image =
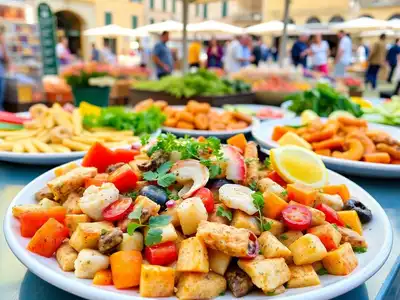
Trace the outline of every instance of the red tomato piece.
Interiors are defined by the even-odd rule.
[[[177,260],[178,254],[176,246],[177,245],[173,242],[167,242],[165,243],[164,243],[145,248],[145,257],[147,261],[151,264],[156,265],[167,265]]]
[[[193,197],[198,197],[202,200],[207,212],[210,213],[214,210],[214,199],[213,194],[208,188],[202,187],[204,188],[201,188],[194,193]]]
[[[125,218],[133,209],[133,202],[131,198],[127,197],[123,197],[112,203],[103,210],[103,216],[106,221],[112,221],[110,222],[121,220]]]
[[[116,149],[118,150],[114,150],[114,159],[113,163],[119,163],[123,162],[124,163],[128,163],[133,160],[134,160],[134,157],[140,153],[140,151],[131,149],[132,150],[124,149]]]
[[[335,224],[339,226],[344,226],[345,224],[341,221],[337,212],[332,208],[327,205],[320,203],[322,204],[319,204],[315,207],[316,209],[321,211],[325,214],[325,218],[327,222]]]
[[[287,185],[287,184],[284,179],[281,178],[279,174],[275,171],[271,171],[273,172],[269,173],[267,177],[269,178],[283,187],[286,187]]]
[[[312,215],[310,211],[310,210],[303,206],[295,205],[288,205],[282,212],[282,214],[283,220],[285,224],[290,230],[294,230],[301,231],[308,229],[311,225]]]
[[[308,230],[307,232],[317,236],[321,241],[324,245],[327,251],[330,251],[335,249],[338,247],[335,243],[331,236],[329,234],[321,232],[315,229],[313,229],[317,227],[313,227],[309,229]],[[331,226],[330,224],[329,226]]]
[[[24,237],[33,237],[38,230],[51,218],[53,218],[59,222],[64,224],[65,217],[67,212],[65,207],[59,206],[51,207],[51,208],[23,213],[19,218],[21,226],[20,228],[21,236]]]
[[[108,182],[110,182],[114,184],[121,194],[122,193],[128,192],[134,189],[138,180],[137,176],[128,164],[125,164],[110,174],[108,178]]]
[[[30,118],[25,118],[19,117],[15,114],[10,112],[0,111],[0,122],[15,124],[21,124],[21,125],[25,122],[31,120]]]
[[[114,156],[114,152],[100,143],[96,143],[91,146],[91,147],[86,154],[83,159],[82,166],[87,167],[96,167],[99,173],[101,173],[105,172],[108,166],[112,164],[113,164]]]

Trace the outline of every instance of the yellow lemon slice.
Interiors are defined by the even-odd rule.
[[[328,174],[325,165],[319,156],[313,152],[304,148],[297,146],[284,146],[270,150],[270,160],[273,168],[287,183],[302,183],[315,188],[321,187],[327,184],[328,180]]]
[[[306,110],[301,113],[301,121],[303,125],[310,123],[315,120],[319,118],[319,117],[314,111],[310,110]]]
[[[311,150],[312,148],[311,144],[295,133],[293,132],[286,132],[278,141],[279,146],[294,145],[301,147]]]

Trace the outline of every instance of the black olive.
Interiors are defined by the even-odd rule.
[[[168,195],[164,189],[160,187],[153,185],[147,185],[149,186],[145,186],[140,190],[139,194],[143,196],[145,196],[154,202],[161,206],[161,208],[165,208],[165,205],[168,200]]]
[[[364,224],[370,222],[372,219],[372,214],[371,210],[367,208],[364,204],[359,201],[353,199],[349,199],[344,206],[343,210],[352,210],[356,211],[362,224]]]
[[[210,180],[207,185],[207,188],[209,188],[213,194],[213,196],[215,200],[219,199],[219,188],[226,184],[230,184],[234,182],[224,179],[213,179],[215,180]]]

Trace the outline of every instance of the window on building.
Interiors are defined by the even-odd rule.
[[[197,3],[195,8],[196,10],[196,16],[197,18],[200,14],[200,5],[198,4]]]
[[[175,13],[176,13],[176,0],[172,0],[172,12]]]
[[[222,2],[222,17],[227,17],[228,13],[228,0],[227,2],[226,0]]]
[[[112,13],[110,12],[105,12],[105,25],[109,25],[112,24]]]
[[[132,28],[135,29],[138,27],[138,17],[136,16],[132,16]]]
[[[154,18],[150,18],[149,22],[150,24],[154,24],[155,22]]]
[[[149,3],[150,10],[151,8],[153,11],[154,7],[154,0],[150,0]]]
[[[167,9],[167,1],[166,0],[162,0],[162,10],[165,12]]]
[[[206,19],[208,18],[208,5],[209,4],[205,3],[203,9],[203,18]]]

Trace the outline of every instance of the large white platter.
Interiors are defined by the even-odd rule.
[[[321,276],[321,285],[307,288],[289,289],[282,295],[274,296],[273,299],[278,299],[296,300],[300,299],[317,300],[330,299],[352,290],[363,283],[378,271],[387,259],[392,247],[393,235],[391,226],[387,216],[382,208],[375,199],[355,183],[332,171],[328,171],[330,184],[347,184],[353,198],[361,200],[372,211],[373,217],[372,221],[364,226],[364,235],[370,248],[363,254],[357,254],[359,265],[349,276],[335,276],[327,275]],[[19,222],[12,215],[12,207],[16,205],[35,203],[34,194],[50,180],[55,177],[52,169],[38,177],[26,186],[14,199],[11,203],[4,218],[4,229],[5,237],[9,246],[18,259],[29,269],[44,280],[62,289],[74,294],[88,299],[103,300],[115,300],[150,299],[140,297],[137,290],[118,290],[112,287],[104,287],[94,286],[91,280],[84,280],[76,278],[73,273],[62,272],[54,258],[45,258],[32,253],[26,250],[29,239],[20,236]],[[243,298],[252,300],[269,297],[260,293],[254,293]],[[218,297],[218,299],[226,300],[234,298],[229,292],[224,296]],[[174,297],[159,299],[175,299]]]
[[[231,107],[238,110],[242,109],[246,110],[250,112],[258,119],[262,121],[275,120],[274,118],[262,117],[260,117],[256,116],[256,113],[261,110],[267,108],[272,110],[276,112],[279,112],[283,114],[282,118],[276,118],[279,119],[287,118],[285,119],[292,118],[293,118],[297,115],[293,112],[288,110],[288,109],[280,107],[268,105],[254,104],[238,104],[236,105],[228,105],[228,107]],[[223,108],[225,109],[225,105]]]
[[[86,151],[78,151],[67,153],[17,153],[4,151],[0,151],[0,161],[4,161],[23,164],[36,165],[58,165],[72,161],[81,158],[85,155]],[[155,137],[161,134],[161,129],[159,129],[150,136]],[[129,145],[125,146],[129,148]],[[125,148],[122,145],[121,148]]]
[[[164,132],[168,132],[176,135],[177,136],[183,136],[188,135],[192,137],[198,137],[202,136],[205,137],[209,137],[213,136],[222,139],[226,139],[237,134],[243,133],[244,134],[250,133],[254,124],[258,121],[253,117],[253,124],[252,124],[246,128],[237,130],[212,131],[208,130],[196,130],[182,129],[164,126],[162,129]],[[224,109],[212,107],[212,109],[220,113],[224,112]],[[184,106],[180,106],[170,106],[173,108],[179,110],[183,110]]]
[[[321,157],[327,167],[338,172],[346,174],[367,177],[390,178],[400,178],[400,165],[396,165],[372,163],[360,161],[352,161],[330,157],[322,156]],[[298,117],[293,119],[284,119],[271,121],[254,125],[252,131],[252,135],[262,147],[269,149],[274,148],[279,146],[278,143],[272,140],[273,127],[285,125],[301,125],[301,119]],[[381,130],[387,132],[395,139],[400,140],[400,130],[394,127],[369,123],[369,128]]]

